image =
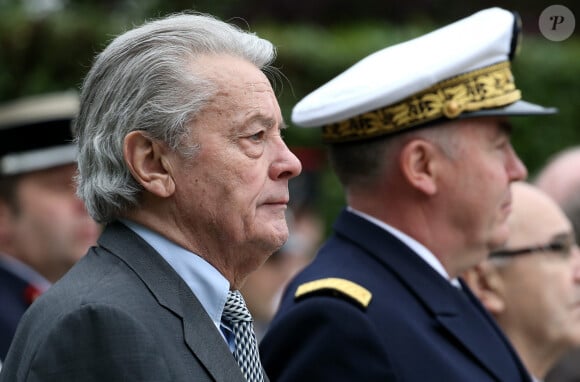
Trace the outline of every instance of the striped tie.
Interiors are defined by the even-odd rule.
[[[243,374],[248,382],[263,382],[264,380],[262,372],[262,368],[259,356],[256,338],[253,329],[252,318],[246,306],[243,298],[240,292],[236,291],[229,291],[223,314],[223,318],[231,324],[234,335],[235,350],[233,354],[241,369]]]

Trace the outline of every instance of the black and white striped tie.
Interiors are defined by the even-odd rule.
[[[223,318],[230,323],[234,334],[235,350],[233,354],[241,369],[243,374],[248,382],[264,382],[261,364],[258,352],[257,342],[253,328],[252,318],[245,304],[245,302],[240,292],[236,291],[229,291],[223,314]]]

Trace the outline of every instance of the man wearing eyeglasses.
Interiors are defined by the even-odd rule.
[[[537,381],[542,380],[553,365],[565,352],[580,344],[580,252],[576,244],[571,223],[556,203],[539,189],[524,182],[514,182],[512,186],[512,213],[509,219],[510,235],[505,247],[490,254],[489,258],[465,274],[465,280],[495,318],[513,344],[525,365]]]

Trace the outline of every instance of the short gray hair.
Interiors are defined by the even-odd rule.
[[[188,125],[217,92],[216,85],[207,79],[199,76],[190,66],[197,56],[209,54],[226,54],[246,59],[267,74],[276,72],[271,65],[276,55],[275,47],[270,42],[230,24],[218,20],[210,15],[180,13],[146,23],[115,38],[97,57],[83,84],[81,95],[81,109],[74,125],[79,152],[78,164],[79,168],[77,194],[84,202],[90,215],[99,223],[108,223],[138,205],[142,187],[133,177],[125,164],[123,154],[123,140],[130,131],[144,130],[151,138],[163,141],[171,148],[187,156],[180,144],[189,133]]]
[[[453,132],[454,124],[450,123],[443,123],[405,132],[389,136],[356,142],[333,144],[329,147],[329,157],[330,163],[342,185],[346,188],[358,188],[365,189],[376,184],[380,180],[380,176],[387,169],[392,170],[399,152],[406,143],[415,139],[422,139],[431,142],[439,147],[448,158],[456,159],[458,142]]]

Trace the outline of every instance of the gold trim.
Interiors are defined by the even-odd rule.
[[[313,281],[300,285],[296,291],[295,296],[295,300],[303,296],[319,291],[336,291],[358,303],[364,308],[368,306],[372,297],[372,293],[365,288],[351,281],[340,278],[326,278]]]
[[[407,98],[396,104],[377,109],[339,122],[323,126],[323,140],[329,143],[345,142],[365,139],[391,133],[413,127],[444,117],[451,119],[457,118],[462,112],[471,112],[484,109],[506,106],[521,99],[521,92],[516,88],[509,61],[506,61],[460,75],[438,83],[424,91]]]

